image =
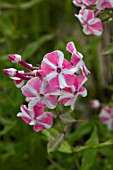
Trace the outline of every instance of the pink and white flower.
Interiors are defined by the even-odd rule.
[[[88,35],[93,34],[97,36],[100,36],[101,35],[103,31],[102,24],[101,20],[99,18],[95,17],[94,12],[94,11],[87,9],[82,9],[80,10],[78,15],[75,14],[75,15],[79,20],[81,24],[83,27],[83,32]]]
[[[68,87],[73,85],[74,79],[74,73],[76,72],[76,68],[72,66],[70,62],[68,62],[65,58],[64,60],[64,55],[61,51],[57,50],[56,51],[46,54],[41,64],[41,67],[42,75],[47,82],[48,80],[48,84],[49,83],[51,87],[57,87],[62,89],[63,88]]]
[[[99,116],[102,123],[107,125],[107,127],[109,130],[113,130],[113,106],[112,108],[105,106],[107,107],[104,107],[102,108]]]
[[[104,10],[106,8],[113,8],[113,0],[97,0],[96,3],[96,5],[97,9],[102,10]]]
[[[50,86],[49,85],[45,80],[40,79],[37,77],[30,79],[25,86],[22,87],[22,93],[26,96],[28,101],[30,101],[29,104],[29,106],[33,106],[36,105],[40,107],[47,107],[51,109],[54,109],[56,107],[57,103],[57,98],[59,94],[60,96],[60,90],[57,88]]]
[[[75,46],[73,42],[69,42],[66,47],[67,50],[71,53],[72,53],[71,62],[73,65],[74,67],[75,65],[76,71],[77,71],[81,70],[84,76],[85,76],[89,75],[87,74],[90,73],[88,69],[87,69],[85,64],[82,58],[83,58],[83,55],[79,52],[77,51]]]
[[[32,107],[28,107],[27,109],[26,105],[21,105],[20,110],[21,108],[21,112],[18,113],[17,116],[22,118],[24,122],[30,125],[31,125],[35,126],[33,127],[36,132],[41,131],[39,130],[49,129],[52,125],[53,124],[52,117],[53,117],[51,113],[49,112],[44,112],[44,109],[41,107],[36,106]]]
[[[76,100],[79,94],[80,95],[83,97],[85,97],[87,95],[87,91],[86,88],[83,87],[83,85],[87,80],[87,78],[83,76],[75,76],[74,85],[71,87],[62,89],[61,91],[61,95],[58,100],[62,105],[67,106],[71,106],[71,109],[74,110],[74,105]]]

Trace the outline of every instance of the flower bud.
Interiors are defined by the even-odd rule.
[[[21,60],[21,56],[17,54],[9,54],[8,56],[12,63],[19,63]]]
[[[92,100],[91,101],[91,108],[95,109],[100,107],[101,105],[100,101],[96,99]]]
[[[5,69],[3,70],[6,75],[10,77],[12,77],[16,75],[17,70],[13,68],[8,68],[10,69]]]

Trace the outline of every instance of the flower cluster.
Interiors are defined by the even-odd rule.
[[[54,109],[57,105],[58,100],[60,102],[59,103],[65,106],[70,106],[73,111],[74,109],[74,105],[78,95],[80,95],[84,97],[87,95],[87,90],[83,86],[83,85],[87,80],[87,76],[89,72],[87,69],[83,60],[83,55],[77,51],[75,47],[73,42],[69,42],[66,47],[66,48],[71,54],[71,61],[69,62],[64,58],[64,54],[61,51],[57,50],[52,52],[45,55],[42,62],[41,63],[40,67],[35,67],[28,63],[22,60],[20,55],[15,54],[11,54],[9,55],[9,59],[14,63],[19,63],[25,68],[29,70],[29,72],[19,71],[13,68],[5,69],[4,68],[4,73],[14,80],[15,85],[22,90],[22,94],[26,97],[26,101],[28,102],[28,107],[25,105],[21,105],[20,110],[21,108],[21,112],[17,114],[17,116],[22,118],[26,123],[30,125],[34,125],[34,130],[38,132],[39,131],[43,129],[49,129],[52,125],[52,117],[53,117],[51,112],[46,112],[45,113],[44,108]],[[24,84],[25,81],[27,81],[25,85]]]
[[[83,32],[88,35],[93,34],[97,36],[100,36],[101,35],[103,31],[102,22],[100,18],[98,18],[98,17],[102,10],[106,9],[107,8],[113,8],[113,1],[111,0],[73,0],[73,4],[78,7],[82,7],[81,8],[78,15],[76,13],[75,16],[77,17],[81,24],[83,28]],[[95,8],[97,9],[95,12]]]

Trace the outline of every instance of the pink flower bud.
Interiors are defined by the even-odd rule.
[[[17,54],[9,54],[8,56],[11,61],[11,62],[15,63],[19,63],[21,60],[21,56]]]
[[[95,109],[100,107],[101,105],[100,101],[96,99],[92,100],[91,101],[91,108]]]
[[[10,77],[14,77],[16,74],[17,70],[13,68],[8,68],[10,69],[5,69],[3,70],[6,75]]]

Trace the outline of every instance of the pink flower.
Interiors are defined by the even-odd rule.
[[[62,89],[61,91],[61,95],[58,100],[62,105],[67,106],[71,106],[71,109],[74,110],[74,105],[76,100],[79,94],[80,95],[83,97],[85,97],[87,94],[87,90],[82,86],[87,80],[87,78],[83,76],[75,76],[74,85],[71,87]]]
[[[49,112],[44,112],[44,109],[41,107],[35,106],[32,108],[33,107],[28,107],[27,109],[26,105],[21,105],[20,110],[21,108],[21,112],[18,113],[17,116],[22,118],[24,122],[30,125],[33,125],[34,126],[34,130],[37,132],[41,130],[48,129],[51,127],[53,122],[52,121],[52,117],[53,117],[51,113]]]
[[[65,58],[64,60],[64,54],[60,51],[56,50],[56,51],[46,54],[41,64],[41,67],[42,75],[47,82],[48,80],[48,84],[49,83],[51,87],[57,87],[63,89],[61,88],[72,86],[74,81],[74,74],[76,70]]]
[[[50,87],[48,83],[44,80],[40,79],[37,77],[33,78],[31,78],[27,83],[26,85],[22,87],[22,93],[26,96],[28,101],[30,101],[29,104],[29,106],[39,105],[37,106],[42,107],[47,107],[51,109],[54,109],[55,108],[57,103],[57,98],[59,94],[60,96],[60,90],[58,88]]]
[[[90,104],[91,102],[91,108],[95,109],[100,107],[101,105],[100,101],[96,99],[92,99],[94,100],[91,100]]]
[[[102,10],[104,10],[106,8],[113,8],[113,0],[97,0],[96,5],[97,9]]]
[[[107,127],[109,130],[113,130],[113,106],[112,108],[105,106],[107,107],[103,107],[101,111],[99,116],[102,123],[107,125]]]
[[[83,32],[88,35],[93,34],[97,36],[100,36],[101,35],[103,30],[102,25],[102,23],[100,19],[94,16],[94,11],[86,9],[82,9],[80,10],[78,15],[75,14],[75,15],[79,20],[81,24],[83,27]]]
[[[71,53],[72,53],[71,62],[73,65],[74,67],[75,65],[76,71],[77,71],[81,70],[84,76],[85,76],[89,75],[87,74],[90,73],[86,67],[86,66],[82,58],[83,58],[83,55],[77,51],[73,42],[69,42],[66,47],[67,50]]]

